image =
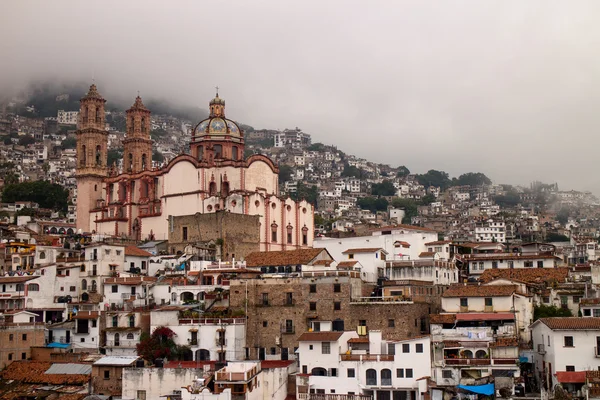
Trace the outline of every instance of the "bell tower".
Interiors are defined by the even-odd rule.
[[[124,148],[123,161],[123,172],[135,174],[142,171],[151,169],[152,161],[152,141],[150,137],[151,118],[150,117],[151,113],[149,109],[145,107],[140,96],[137,96],[132,107],[126,111],[127,117],[126,125],[127,129],[126,137],[123,141]]]
[[[76,169],[77,191],[77,216],[76,227],[85,232],[90,232],[90,210],[96,207],[96,201],[102,198],[102,179],[107,176],[107,159],[108,133],[105,128],[105,105],[106,101],[98,92],[95,84],[92,84],[88,92],[80,101],[80,108],[76,136],[77,142],[76,146],[77,164]]]

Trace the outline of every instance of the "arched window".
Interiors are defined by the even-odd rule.
[[[213,146],[214,153],[214,157],[215,159],[219,159],[222,158],[222,145],[218,145],[218,144]]]
[[[275,223],[271,224],[271,232],[272,236],[271,238],[271,242],[276,243],[277,241],[277,231],[278,225],[274,222]]]
[[[316,376],[327,376],[327,370],[324,368],[318,367],[312,368],[311,375]]]
[[[143,116],[141,119],[141,130],[142,132],[146,132],[145,119]]]
[[[465,358],[472,359],[473,358],[473,354],[472,351],[468,350],[464,350],[462,353],[464,359]]]
[[[118,315],[117,317],[116,315],[112,317],[112,327],[118,327]]]
[[[101,166],[102,165],[101,160],[101,146],[99,145],[97,146],[96,147],[96,164],[97,166]]]
[[[198,149],[198,159],[200,162],[203,158],[203,146],[199,146]]]
[[[237,146],[233,146],[232,149],[232,160],[238,160],[238,148]]]
[[[29,291],[39,291],[39,285],[36,283],[32,283],[27,286]]]
[[[82,290],[85,291],[87,290],[87,281],[88,280],[84,279],[82,281]]]
[[[101,124],[101,114],[99,109],[96,109],[95,116],[96,122],[97,124]]]
[[[287,232],[287,244],[292,244],[293,240],[293,226],[290,224],[288,224],[287,228],[286,226]]]
[[[97,288],[97,284],[95,280],[92,281],[91,290],[92,292],[96,292]]]
[[[134,328],[135,326],[135,316],[131,315],[133,316],[129,316],[129,326],[130,328]]]
[[[224,181],[222,182],[221,191],[221,196],[223,197],[227,197],[229,194],[230,188],[229,183],[228,181]]]
[[[209,187],[209,195],[211,196],[215,196],[217,193],[217,187],[216,182],[210,182]]]
[[[131,172],[133,168],[133,157],[132,153],[129,153],[128,156],[128,172]]]
[[[392,384],[392,377],[391,370],[389,369],[384,369],[382,370],[381,371],[381,385],[384,386],[391,386]]]
[[[39,254],[39,258],[41,259],[45,259],[46,258],[46,254],[45,251],[41,251]]]
[[[86,165],[87,155],[86,150],[86,146],[84,145],[82,145],[82,147],[80,163],[81,166],[85,166]]]
[[[366,385],[375,386],[377,385],[377,373],[375,369],[367,369],[366,372]]]
[[[479,359],[482,359],[487,357],[487,355],[486,351],[482,350],[478,350],[475,354],[475,357]]]
[[[146,154],[142,154],[142,170],[146,170],[147,166],[146,165],[147,161],[147,157]]]
[[[83,122],[86,123],[88,122],[88,118],[89,112],[88,107],[85,107],[84,110]]]
[[[128,333],[127,335],[127,339],[129,340],[133,340],[134,338],[134,334],[132,333]]]
[[[133,132],[134,130],[134,117],[132,116],[130,120],[130,132]]]
[[[120,347],[120,337],[119,333],[115,333],[114,338],[114,346],[118,347],[119,345]]]

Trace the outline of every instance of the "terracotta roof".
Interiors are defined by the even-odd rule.
[[[454,314],[431,314],[430,317],[430,324],[450,324],[454,323],[456,319],[456,315]]]
[[[394,243],[394,247],[399,247],[410,248],[411,244],[405,241],[395,241]]]
[[[95,311],[89,312],[91,311],[80,311],[75,315],[74,314],[73,319],[97,319],[99,316],[99,312]]]
[[[35,361],[23,361],[19,360],[12,363],[9,368],[4,369],[0,374],[0,378],[4,380],[14,380],[26,383],[48,384],[59,385],[83,385],[89,382],[91,376],[80,374],[44,374],[51,367],[53,363],[49,362]]]
[[[442,296],[446,298],[451,297],[483,297],[506,296],[512,295],[517,289],[517,285],[472,285],[454,284],[444,292]]]
[[[337,264],[337,268],[350,268],[357,264],[359,262],[355,261],[342,261]]]
[[[306,332],[301,335],[297,340],[300,341],[329,342],[336,341],[342,336],[343,332],[335,331],[337,332],[329,331],[324,331],[320,332]]]
[[[497,338],[495,342],[491,342],[489,346],[492,347],[515,347],[519,345],[518,339],[516,338]]]
[[[483,282],[486,283],[496,279],[512,279],[527,283],[542,283],[550,281],[559,281],[564,282],[569,273],[569,268],[562,267],[560,268],[536,268],[526,269],[522,268],[514,269],[488,269],[483,272],[479,279]]]
[[[600,304],[600,298],[582,298],[584,299],[580,299],[580,304],[583,305],[595,305]]]
[[[201,368],[205,365],[213,365],[217,362],[215,361],[168,361],[164,366],[164,368]]]
[[[448,340],[444,340],[443,343],[445,348],[451,348],[462,347],[459,341]]]
[[[291,360],[262,360],[261,363],[261,369],[269,369],[282,368],[286,368],[293,363],[295,362]]]
[[[369,341],[368,337],[363,336],[361,337],[348,339],[348,343],[369,343]]]
[[[435,256],[436,252],[421,252],[418,257],[421,258],[427,258]]]
[[[312,264],[315,265],[319,265],[328,266],[334,261],[332,260],[317,260]]]
[[[426,246],[435,245],[440,245],[453,243],[452,242],[451,240],[447,240],[445,241],[436,241],[425,243]]]
[[[580,317],[553,317],[549,318],[540,318],[538,321],[544,324],[553,330],[600,330],[600,317],[588,317],[584,318]]]
[[[559,383],[586,383],[586,371],[557,371],[555,375]]]
[[[151,257],[154,256],[150,253],[135,246],[127,246],[125,249],[125,256],[146,257]]]
[[[457,321],[488,321],[509,320],[514,320],[516,316],[512,313],[508,312],[502,313],[459,313],[456,317]]]
[[[108,278],[103,282],[106,284],[134,285],[139,285],[143,283],[153,283],[157,281],[157,278],[153,277],[141,276],[135,276],[133,277],[124,277]]]
[[[38,278],[40,276],[14,276],[12,277],[7,276],[3,277],[0,277],[0,283],[4,284],[7,283],[21,283],[26,282],[30,280]]]
[[[373,229],[371,230],[373,231],[377,231],[398,230],[403,230],[401,229],[408,230],[422,231],[429,232],[438,232],[435,230],[418,226],[402,224],[398,224],[400,225],[388,226],[384,226],[379,228]]]
[[[481,254],[466,254],[462,257],[467,261],[505,260],[529,260],[552,259],[558,259],[558,257],[552,255],[546,254],[526,254],[518,255],[520,254],[492,253],[485,253]]]
[[[373,253],[384,249],[380,248],[354,248],[352,249],[348,249],[343,252],[342,253],[342,254],[361,253]]]
[[[245,260],[248,267],[275,266],[300,265],[307,265],[323,252],[327,252],[326,248],[313,248],[311,249],[303,249],[284,251],[254,252],[247,255]]]

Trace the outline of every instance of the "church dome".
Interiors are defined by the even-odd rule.
[[[233,121],[225,118],[225,101],[219,97],[218,92],[215,97],[209,103],[210,114],[208,118],[200,122],[195,129],[195,134],[199,136],[208,135],[222,135],[241,136],[241,130],[237,124]]]

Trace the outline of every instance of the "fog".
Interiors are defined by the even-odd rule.
[[[300,1],[93,1],[5,1],[2,6],[3,22],[0,26],[0,89],[4,95],[37,80],[70,81],[95,81],[109,102],[113,98],[156,97],[191,106],[206,107],[218,84],[220,95],[226,100],[228,117],[258,128],[301,128],[319,142],[337,145],[341,150],[377,162],[407,166],[415,173],[438,168],[455,176],[468,171],[481,171],[497,183],[527,184],[533,180],[558,183],[560,188],[600,191],[600,177],[595,173],[596,151],[600,144],[599,81],[600,2],[528,1]]]

